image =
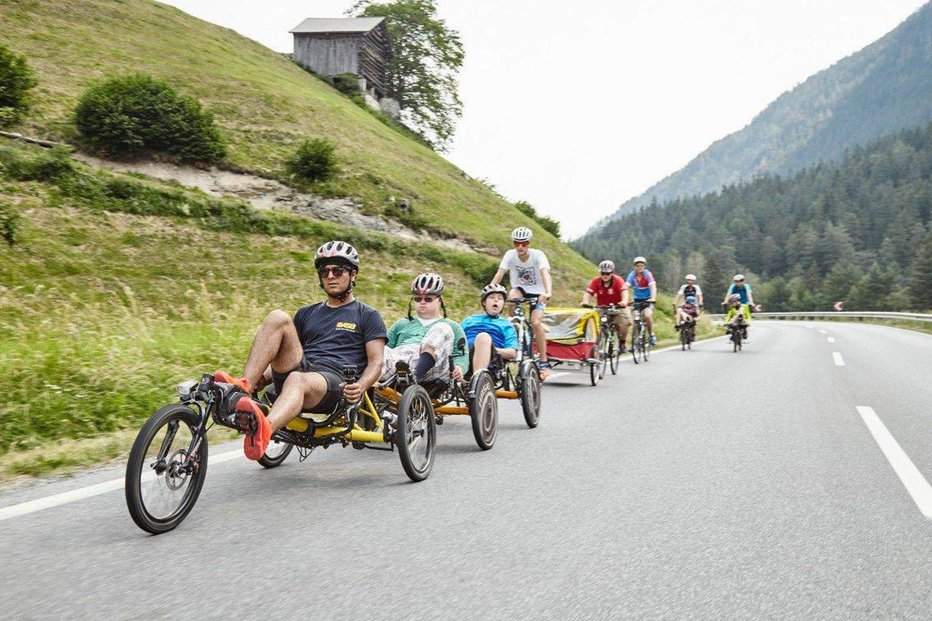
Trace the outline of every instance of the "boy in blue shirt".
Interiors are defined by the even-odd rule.
[[[498,364],[502,359],[510,360],[515,358],[518,345],[515,328],[510,321],[500,316],[504,307],[507,290],[500,284],[489,284],[481,290],[480,299],[484,312],[467,317],[461,323],[471,354],[472,372],[488,368],[493,356]]]

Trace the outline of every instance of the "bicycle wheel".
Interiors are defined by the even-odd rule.
[[[639,348],[641,340],[640,339],[641,327],[640,323],[635,323],[631,334],[632,354],[633,360],[635,364],[639,363],[640,348]]]
[[[273,436],[263,456],[259,458],[258,463],[266,468],[273,468],[281,465],[290,454],[294,446],[287,442],[277,439]]]
[[[430,473],[433,464],[436,440],[436,423],[430,398],[425,389],[419,385],[413,385],[406,389],[399,403],[397,411],[397,427],[395,433],[395,442],[403,468],[411,480],[417,482],[426,479]]]
[[[599,379],[604,379],[609,361],[609,353],[608,353],[610,338],[606,331],[600,335],[600,343],[597,351],[598,355]]]
[[[597,361],[596,363],[589,363],[591,384],[593,386],[597,385],[602,376],[602,364]],[[599,360],[595,357],[599,356],[598,346],[594,345],[590,353],[590,360],[594,359]]]
[[[541,403],[541,383],[539,373],[536,365],[531,360],[527,360],[522,363],[520,370],[520,397],[524,418],[529,428],[535,428],[539,423],[539,419]]]
[[[483,450],[489,450],[494,444],[497,436],[498,414],[497,399],[495,393],[495,386],[491,374],[486,370],[481,370],[473,376],[470,387],[470,392],[475,397],[469,401],[468,407],[475,439],[478,446]]]
[[[201,490],[207,472],[208,452],[206,437],[198,435],[199,415],[181,403],[163,407],[151,416],[137,435],[129,456],[125,476],[125,496],[128,509],[133,520],[141,529],[153,534],[159,534],[172,530],[182,522],[194,506]],[[201,440],[194,455],[189,454],[196,440]]]
[[[684,352],[687,348],[689,339],[688,334],[688,328],[684,325],[680,327],[680,337],[681,347]]]
[[[620,362],[623,351],[618,334],[614,329],[612,332],[612,337],[609,343],[609,360],[612,375],[616,375],[620,367]]]

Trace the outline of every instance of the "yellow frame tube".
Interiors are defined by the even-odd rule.
[[[518,399],[519,395],[516,391],[496,390],[496,397],[502,398],[513,399]]]
[[[467,407],[459,406],[452,406],[448,405],[434,408],[435,413],[443,415],[468,415],[469,411]]]

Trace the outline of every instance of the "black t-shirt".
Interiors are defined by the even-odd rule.
[[[355,300],[351,303],[335,308],[328,307],[324,302],[299,308],[293,319],[306,359],[313,363],[325,365],[341,372],[344,366],[354,366],[360,374],[368,363],[365,346],[370,340],[387,338],[386,326],[378,311],[371,307]]]

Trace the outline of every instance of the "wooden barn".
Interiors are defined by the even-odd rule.
[[[391,50],[384,16],[357,18],[307,18],[290,31],[294,36],[294,50],[293,57],[296,62],[320,75],[331,76],[352,73],[365,81],[364,90],[378,101],[387,95],[386,67],[391,57]]]

